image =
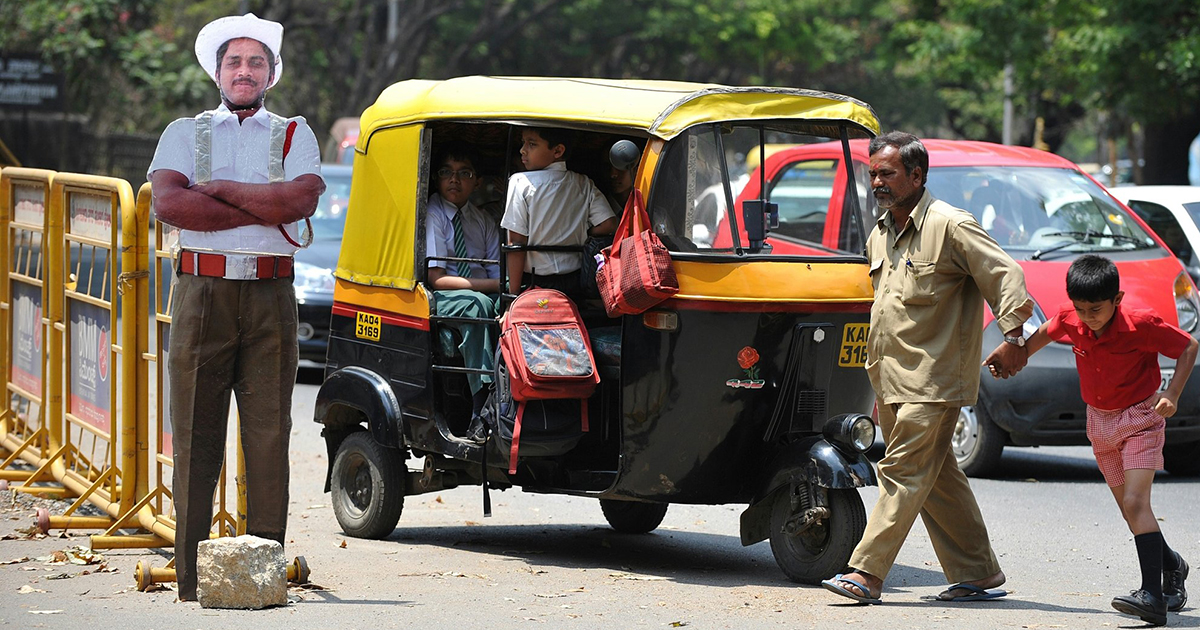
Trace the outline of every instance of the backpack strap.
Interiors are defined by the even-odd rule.
[[[519,440],[522,424],[522,419],[526,404],[523,400],[517,403],[517,408],[510,450],[510,464],[508,473],[511,475],[516,473]]]

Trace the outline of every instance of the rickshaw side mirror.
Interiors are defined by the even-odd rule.
[[[750,250],[756,252],[762,249],[766,236],[771,228],[778,228],[778,205],[761,199],[743,200],[742,213],[742,220],[747,233]]]
[[[628,170],[637,164],[641,156],[641,153],[636,144],[631,141],[622,139],[613,144],[610,150],[610,162],[613,167],[619,170]]]

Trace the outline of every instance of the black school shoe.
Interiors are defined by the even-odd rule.
[[[1167,606],[1163,599],[1154,596],[1144,589],[1140,589],[1132,592],[1127,596],[1118,596],[1113,598],[1112,603],[1113,608],[1124,614],[1138,617],[1149,624],[1156,626],[1162,626],[1166,624],[1167,618]]]
[[[1176,556],[1179,561],[1179,568],[1173,571],[1163,570],[1163,593],[1168,611],[1176,612],[1182,610],[1187,601],[1187,593],[1185,587],[1185,582],[1189,573],[1189,567],[1185,560],[1176,551]]]

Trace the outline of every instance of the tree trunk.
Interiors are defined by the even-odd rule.
[[[1188,151],[1190,143],[1200,132],[1200,110],[1194,110],[1171,120],[1145,125],[1144,142],[1144,155],[1145,163],[1143,175],[1145,184],[1171,184],[1188,185]]]

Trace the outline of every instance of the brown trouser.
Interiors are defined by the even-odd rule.
[[[974,495],[950,447],[960,407],[937,403],[905,403],[889,405],[877,400],[879,419],[886,447],[884,458],[878,464],[880,496],[871,514],[862,539],[850,558],[850,566],[881,579],[886,577],[918,514],[922,517],[945,576],[952,583],[977,580],[996,574],[1001,569],[989,541],[987,530]]]
[[[175,562],[180,599],[195,600],[197,583],[195,568],[198,542],[209,539],[215,488],[224,459],[230,394],[236,394],[247,479],[247,533],[284,543],[288,502],[288,449],[291,426],[291,401],[298,360],[296,302],[291,278],[243,281],[178,274],[173,301],[169,364],[174,455],[173,495],[176,513]]]

